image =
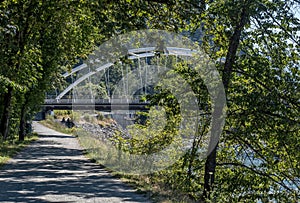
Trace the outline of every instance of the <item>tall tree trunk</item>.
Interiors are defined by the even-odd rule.
[[[26,121],[27,123],[26,117],[26,113],[27,113],[26,109],[28,105],[29,101],[30,93],[32,90],[29,90],[29,91],[25,93],[24,97],[24,101],[25,100],[21,106],[20,118],[19,129],[19,139],[20,141],[24,141],[24,140],[26,133]]]
[[[20,116],[19,131],[19,141],[24,141],[25,136],[26,132],[26,118],[25,105],[22,105]]]
[[[232,71],[236,56],[238,47],[240,43],[240,39],[242,31],[244,27],[248,21],[248,13],[246,12],[247,6],[244,6],[241,12],[239,24],[236,26],[233,34],[230,40],[230,41],[227,54],[222,77],[222,81],[224,86],[225,92],[227,93],[231,77]],[[218,144],[215,144],[215,142],[212,142],[213,136],[213,132],[212,132],[210,145],[212,144],[211,143],[216,146],[209,146],[209,149],[213,148],[213,149],[209,155],[207,156],[205,164],[204,185],[203,200],[208,199],[210,199],[210,194],[213,189],[214,182],[215,178],[215,175],[216,161]],[[216,115],[222,115],[220,112],[216,112]],[[222,109],[216,109],[216,111],[220,111]]]
[[[6,139],[8,137],[9,127],[10,111],[12,100],[13,89],[12,87],[8,87],[8,90],[6,94],[5,92],[4,99],[4,107],[2,116],[1,121],[0,128],[0,132],[3,137],[3,139]]]

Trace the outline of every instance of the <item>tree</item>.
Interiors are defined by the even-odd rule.
[[[26,114],[36,110],[36,106],[43,102],[45,93],[55,79],[59,77],[59,73],[66,67],[71,67],[77,58],[90,51],[94,45],[93,40],[95,38],[96,28],[91,25],[92,16],[89,15],[89,11],[86,7],[80,8],[81,2],[69,2],[53,1],[49,2],[35,1],[5,1],[1,3],[1,32],[1,61],[2,65],[0,74],[11,82],[6,84],[5,92],[3,92],[3,103],[1,123],[1,134],[5,139],[8,134],[11,107],[13,106],[20,110],[20,124],[19,139],[24,140],[25,130]],[[15,83],[23,88],[23,92],[16,90],[10,85]],[[17,102],[13,104],[13,98],[18,98]]]
[[[295,164],[300,154],[296,152],[298,147],[296,134],[299,134],[299,119],[295,115],[299,114],[299,93],[295,92],[299,89],[299,71],[296,67],[299,62],[299,46],[297,32],[299,28],[299,19],[289,10],[297,2],[293,1],[266,2],[262,1],[243,1],[237,2],[222,1],[208,3],[204,17],[201,21],[204,25],[205,36],[202,41],[212,59],[225,58],[225,63],[218,66],[223,75],[223,83],[227,92],[228,108],[228,115],[222,141],[220,140],[218,153],[217,148],[207,157],[205,167],[203,199],[212,199],[210,194],[215,187],[214,195],[216,200],[233,202],[267,200],[284,201],[296,201],[299,187],[299,168]],[[214,182],[216,173],[217,182]],[[222,195],[227,198],[222,200]]]

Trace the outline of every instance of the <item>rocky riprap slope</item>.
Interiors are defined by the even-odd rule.
[[[99,124],[95,123],[85,122],[78,122],[80,123],[75,123],[75,126],[82,129],[98,139],[102,141],[107,141],[114,137],[116,131],[121,132],[121,136],[124,138],[128,138],[129,137],[128,134],[121,126],[114,122],[108,123],[104,125]]]

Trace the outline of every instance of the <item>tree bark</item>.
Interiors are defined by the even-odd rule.
[[[26,122],[25,115],[26,117],[25,110],[25,105],[23,105],[21,109],[20,117],[19,130],[19,141],[24,141],[26,132]]]
[[[26,121],[27,123],[26,116],[26,112],[27,114],[26,108],[28,107],[29,101],[30,93],[32,90],[30,89],[29,91],[25,93],[24,97],[24,101],[25,100],[21,106],[20,118],[19,129],[19,141],[24,141],[26,133]]]
[[[5,92],[4,99],[4,107],[2,117],[1,119],[0,132],[4,140],[5,139],[8,137],[9,127],[10,111],[12,100],[13,89],[12,87],[8,87],[8,90],[6,94]]]
[[[248,20],[247,6],[244,6],[241,12],[239,24],[236,26],[233,34],[230,40],[230,41],[227,54],[222,77],[222,81],[224,86],[225,92],[227,93],[229,85],[233,67],[235,60],[237,52],[238,47],[240,43],[240,39],[241,37],[242,31]],[[210,146],[209,145],[209,149],[213,147],[213,149],[206,159],[205,166],[204,183],[203,200],[208,199],[210,199],[210,194],[213,189],[214,182],[215,178],[215,173],[217,153],[218,144],[211,142],[210,141],[210,145],[212,144],[211,143],[215,145],[216,146]],[[221,112],[216,112],[217,115],[223,115],[219,113]],[[213,137],[213,132],[212,134],[211,141],[212,141]],[[222,109],[220,109],[215,110],[218,111]]]

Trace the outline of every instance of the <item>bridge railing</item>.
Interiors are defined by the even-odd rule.
[[[147,101],[142,101],[138,99],[127,99],[124,98],[120,99],[58,99],[60,100],[54,99],[45,99],[45,104],[82,104],[86,103],[87,104],[95,103],[98,104],[112,104],[129,103],[150,103]]]

